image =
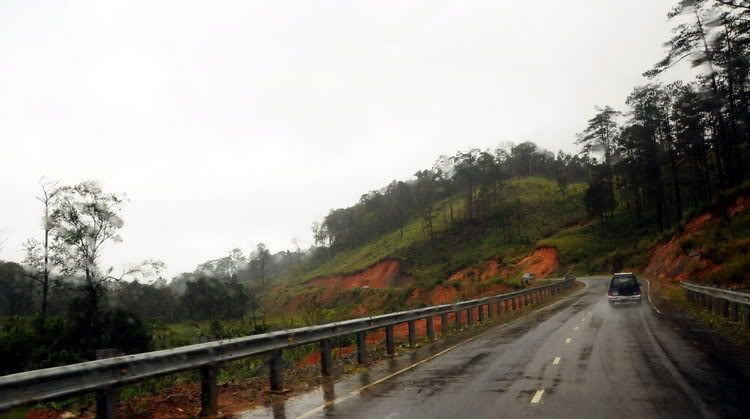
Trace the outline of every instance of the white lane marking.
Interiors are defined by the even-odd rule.
[[[591,315],[592,313],[590,311],[586,314]]]
[[[647,282],[647,286],[648,298],[650,304],[654,309],[657,313],[662,314],[660,310],[653,304],[650,293],[650,282],[649,280],[644,278]]]
[[[531,401],[532,404],[536,404],[540,401],[543,394],[545,390],[544,389],[541,389],[537,390],[534,396]]]
[[[566,344],[571,342],[571,338],[567,338],[565,341]]]
[[[559,363],[561,359],[561,357],[555,357],[555,358],[552,364],[555,365],[559,364]]]
[[[565,299],[559,301],[525,315],[505,324],[493,328],[457,344],[442,351],[423,360],[404,368],[389,375],[348,393],[339,398],[327,402],[322,405],[301,414],[296,418],[304,418],[309,417],[318,412],[337,403],[348,399],[371,387],[381,383],[412,369],[458,347],[499,329],[504,328],[527,318],[536,313],[548,310],[552,308],[576,297],[582,290],[579,291]],[[590,286],[584,281],[576,280],[585,284],[584,290]],[[578,301],[582,300],[586,296],[581,296]]]
[[[578,330],[579,328],[579,326],[577,326],[573,328],[575,329],[573,330]]]
[[[585,321],[585,318],[583,318],[582,317],[581,322]]]

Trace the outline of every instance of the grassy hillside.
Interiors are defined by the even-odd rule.
[[[452,293],[457,298],[470,298],[486,292],[517,287],[519,270],[513,267],[539,247],[556,248],[559,259],[557,275],[569,271],[582,275],[617,271],[625,269],[647,272],[652,275],[683,279],[705,280],[716,283],[743,283],[750,272],[750,216],[747,211],[737,211],[738,200],[747,195],[747,185],[727,193],[709,207],[686,215],[682,222],[660,233],[650,224],[636,225],[623,211],[605,223],[587,217],[582,202],[585,184],[571,185],[564,196],[553,181],[540,178],[516,178],[504,184],[499,200],[493,203],[493,215],[469,221],[457,216],[451,223],[446,210],[436,218],[437,239],[431,241],[420,220],[413,218],[401,231],[393,231],[359,247],[339,252],[330,259],[307,264],[276,279],[274,288],[266,297],[272,301],[270,312],[277,315],[288,313],[312,296],[319,296],[317,304],[329,311],[328,318],[341,318],[359,314],[405,309],[420,303],[414,295],[440,291]],[[347,289],[334,286],[323,286],[316,279],[360,272],[384,260],[398,260],[400,271],[408,280],[395,287],[376,289]],[[448,278],[471,267],[479,270],[449,284],[456,289],[445,289]],[[653,256],[656,252],[665,252],[672,263],[668,266],[654,265]],[[489,260],[495,265],[491,269],[503,270],[505,275],[495,274],[489,281],[483,273]],[[690,221],[702,214],[712,214],[708,223],[697,225]],[[456,208],[455,202],[462,197],[454,197],[454,215],[462,214],[462,208]]]
[[[498,257],[498,253],[521,248],[527,248],[540,238],[545,237],[559,230],[562,226],[575,224],[584,220],[585,216],[581,200],[585,184],[570,185],[566,194],[562,195],[553,181],[540,178],[517,178],[508,182],[503,189],[502,198],[495,204],[499,208],[506,208],[510,213],[505,227],[501,216],[466,222],[461,215],[463,210],[462,197],[458,197],[459,204],[454,206],[454,223],[441,213],[436,219],[435,226],[438,233],[435,243],[430,241],[428,233],[422,230],[420,219],[412,219],[403,230],[403,238],[398,230],[384,235],[362,246],[337,253],[333,258],[322,263],[304,266],[279,277],[281,281],[303,282],[312,278],[332,275],[354,273],[386,258],[400,259],[405,265],[405,272],[417,279],[435,279],[435,275],[455,272],[460,268],[487,258]],[[514,210],[519,201],[521,206],[521,238],[517,236]],[[507,240],[503,240],[503,226],[506,230]],[[439,207],[445,207],[447,203],[441,203]]]
[[[401,290],[370,290],[368,298],[379,300],[396,301],[403,306],[406,296],[415,289],[430,290],[460,270],[492,258],[504,265],[510,265],[527,256],[537,245],[539,241],[567,227],[585,222],[586,218],[581,198],[585,188],[583,184],[570,185],[563,195],[554,181],[540,178],[516,178],[506,183],[502,188],[499,199],[492,204],[494,215],[472,220],[464,220],[462,203],[456,206],[455,201],[463,202],[462,197],[454,197],[454,221],[450,222],[447,201],[438,205],[447,209],[435,219],[436,237],[432,242],[427,231],[423,231],[421,219],[413,219],[403,228],[403,238],[398,230],[386,234],[362,246],[340,252],[326,261],[306,264],[275,279],[277,286],[272,292],[274,303],[285,302],[305,294],[330,294],[330,290],[310,285],[310,281],[316,278],[355,273],[386,259],[399,260],[402,273],[410,278],[409,285]],[[355,306],[363,302],[353,292],[340,292],[330,304],[340,310],[342,306]]]

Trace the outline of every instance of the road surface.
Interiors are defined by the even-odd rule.
[[[336,383],[329,383],[318,390],[276,403],[271,407],[248,412],[244,417],[277,417],[470,418],[535,417],[608,418],[660,417],[681,418],[706,417],[750,417],[743,391],[750,391],[750,384],[718,365],[674,330],[649,303],[647,297],[641,306],[610,307],[606,300],[607,278],[583,278],[586,288],[542,311],[522,318],[507,326],[491,329],[463,344],[447,340],[367,372]]]

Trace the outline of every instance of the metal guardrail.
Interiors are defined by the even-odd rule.
[[[682,287],[686,289],[688,301],[699,304],[717,314],[736,322],[742,321],[745,328],[750,328],[750,293],[744,293],[720,288],[694,284],[689,282],[681,282]]]
[[[505,311],[515,311],[531,302],[542,301],[548,296],[558,294],[572,286],[574,277],[567,278],[550,284],[505,294],[467,301],[333,323],[317,326],[299,328],[139,354],[122,356],[52,368],[31,371],[0,377],[0,412],[20,406],[63,398],[93,391],[97,392],[97,417],[112,418],[116,416],[117,388],[122,386],[156,377],[199,368],[201,375],[201,415],[214,417],[217,413],[217,372],[222,363],[269,353],[271,391],[284,391],[283,379],[282,350],[301,345],[319,343],[321,354],[321,374],[332,375],[332,339],[353,334],[357,337],[357,357],[360,364],[367,363],[366,332],[384,328],[386,337],[386,351],[393,356],[395,352],[394,325],[408,323],[409,345],[414,347],[417,339],[415,322],[425,319],[428,339],[434,339],[433,319],[441,315],[442,334],[449,333],[449,314],[454,313],[454,327],[462,327],[462,312],[466,312],[467,325],[474,323],[474,309],[478,307],[480,323],[485,317],[485,305],[487,315],[500,314]]]

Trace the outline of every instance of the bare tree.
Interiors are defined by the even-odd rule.
[[[60,182],[44,182],[44,177],[39,181],[42,191],[42,195],[35,198],[44,205],[44,217],[42,222],[42,226],[44,231],[44,241],[41,243],[34,239],[27,240],[24,244],[24,248],[26,255],[23,261],[27,277],[40,285],[42,293],[41,304],[41,314],[46,317],[48,304],[48,295],[51,284],[51,273],[55,266],[59,262],[58,258],[53,255],[51,250],[50,237],[52,231],[54,227],[54,223],[50,215],[50,208],[56,195],[58,194],[59,190],[57,186]]]
[[[293,240],[292,238],[292,243],[295,247],[295,252],[297,256],[298,267],[299,266],[301,266],[301,256],[302,252],[297,239],[295,237]]]
[[[254,256],[253,261],[258,271],[258,278],[260,279],[262,286],[265,286],[265,265],[266,261],[270,256],[270,252],[264,243],[259,243],[256,247],[254,252]]]

